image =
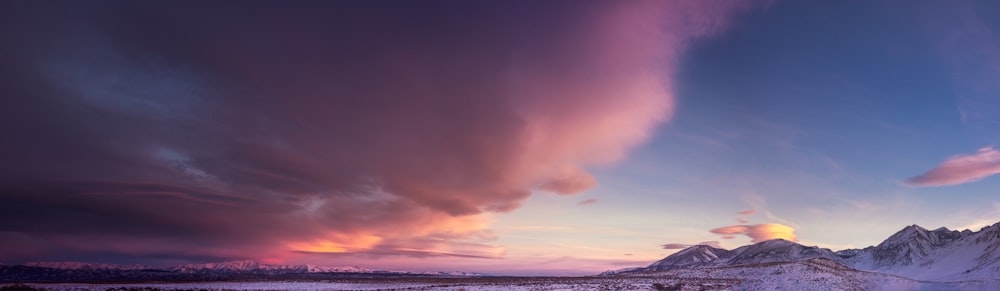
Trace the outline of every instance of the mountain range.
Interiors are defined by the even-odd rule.
[[[174,281],[229,280],[262,279],[280,279],[285,280],[360,277],[429,276],[465,277],[483,276],[482,274],[470,272],[415,272],[375,270],[352,266],[336,267],[303,264],[299,265],[265,264],[250,260],[239,260],[226,262],[199,264],[190,264],[159,268],[142,265],[125,265],[72,262],[31,262],[14,266],[0,265],[0,283],[9,282],[84,282],[143,281],[153,280]]]
[[[681,290],[693,289],[790,290],[840,289],[863,290],[1000,290],[1000,222],[975,231],[940,228],[929,230],[917,225],[906,226],[875,246],[837,251],[780,239],[770,240],[728,250],[705,245],[696,245],[681,250],[647,266],[605,272],[600,277],[623,282],[653,280],[664,286]],[[265,264],[249,260],[183,265],[161,268],[138,265],[122,265],[69,262],[37,262],[13,266],[0,264],[0,283],[19,282],[130,282],[136,281],[181,282],[264,280],[322,280],[340,278],[380,278],[426,276],[461,277],[477,277],[483,274],[463,272],[430,272],[426,273],[383,271],[352,267]]]
[[[984,282],[1000,283],[1000,222],[974,232],[969,230],[957,231],[941,227],[930,231],[917,225],[906,226],[877,245],[864,248],[835,251],[814,246],[804,246],[795,242],[779,239],[765,241],[729,250],[721,249],[706,245],[697,245],[681,250],[643,268],[635,268],[605,272],[604,275],[634,274],[649,274],[654,273],[675,275],[692,274],[696,271],[703,275],[728,273],[738,269],[742,275],[760,268],[773,268],[779,265],[793,265],[820,272],[823,268],[814,267],[821,264],[826,270],[836,270],[835,276],[861,276],[868,279],[857,281],[902,282],[916,283],[937,282]],[[804,276],[815,280],[816,272]],[[880,285],[862,285],[858,288],[867,288]],[[775,270],[776,274],[784,274],[783,270]],[[976,288],[996,285],[976,285]]]

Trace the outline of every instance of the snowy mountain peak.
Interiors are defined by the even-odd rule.
[[[717,248],[707,245],[695,245],[690,247],[689,247],[677,252],[678,254],[693,253],[699,253],[713,255],[717,252],[722,249]]]
[[[865,250],[870,257],[870,267],[876,269],[891,266],[909,266],[922,262],[937,249],[944,247],[953,242],[969,235],[971,233],[950,230],[944,227],[929,231],[917,225],[910,225],[892,235],[877,246]]]
[[[786,240],[781,238],[777,238],[777,239],[768,240],[756,243],[756,245],[772,247],[783,247],[795,245],[799,245],[798,243]]]
[[[774,239],[738,248],[730,251],[705,245],[700,245],[689,247],[667,257],[650,265],[646,270],[665,270],[690,267],[720,265],[736,265],[777,262],[787,262],[807,259],[822,258],[841,263],[841,258],[828,249],[820,248],[813,246],[804,246],[794,242],[782,239]]]
[[[785,262],[816,258],[823,258],[838,262],[842,260],[829,249],[821,248],[814,246],[804,246],[800,244],[782,239],[774,239],[738,248],[732,251],[733,256],[727,258],[728,264],[745,264],[758,263]]]
[[[892,235],[880,244],[879,246],[890,245],[894,245],[908,242],[914,240],[928,240],[932,239],[928,235],[928,231],[925,229],[915,224],[913,225],[907,226]]]
[[[703,246],[696,246],[685,249],[663,259],[641,270],[645,271],[686,272],[707,272],[738,269],[742,272],[755,268],[770,268],[783,264],[808,266],[811,271],[816,271],[819,265],[827,266],[831,272],[869,275],[880,273],[916,280],[950,282],[1000,282],[1000,222],[974,232],[970,230],[957,231],[942,227],[930,231],[916,224],[904,227],[879,244],[861,249],[850,249],[834,252],[824,248],[804,246],[792,241],[777,239],[740,247],[729,251]],[[783,269],[770,274],[788,274]],[[986,288],[992,290],[1000,290],[996,288]]]
[[[662,270],[703,264],[713,262],[730,251],[705,245],[696,245],[684,249],[650,265],[648,268],[654,270]]]

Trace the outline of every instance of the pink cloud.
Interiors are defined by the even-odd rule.
[[[977,153],[952,156],[936,167],[918,176],[911,178],[906,181],[907,184],[917,186],[941,186],[962,184],[976,181],[995,174],[1000,173],[1000,152],[992,147],[985,147],[978,150]]]
[[[563,176],[551,179],[538,186],[540,190],[552,192],[563,195],[575,194],[591,188],[596,185],[596,180],[592,175],[578,171],[567,176]]]
[[[577,203],[579,205],[590,205],[595,203],[598,202],[598,199],[594,198],[590,198],[590,199],[583,200]]]
[[[740,215],[752,215],[756,213],[756,210],[752,209],[747,209],[749,210],[738,211],[737,214]]]
[[[797,237],[794,233],[794,229],[788,226],[777,224],[758,224],[754,225],[735,225],[717,228],[709,231],[716,234],[722,234],[731,237],[732,235],[739,234],[745,235],[751,238],[753,243],[774,239],[783,239],[791,241],[797,241]]]

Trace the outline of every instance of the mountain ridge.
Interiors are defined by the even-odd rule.
[[[277,279],[281,280],[324,279],[355,277],[439,276],[446,277],[481,277],[487,275],[471,272],[419,272],[375,270],[353,266],[336,267],[306,264],[283,265],[279,264],[266,264],[251,260],[237,260],[220,262],[197,264],[187,264],[168,267],[151,267],[143,265],[126,265],[74,262],[30,262],[18,265],[0,265],[0,283],[9,282],[102,282],[131,281],[193,281]]]
[[[803,245],[782,239],[769,240],[728,250],[704,246],[688,247],[655,262],[646,267],[619,273],[629,273],[726,267],[757,267],[775,263],[783,263],[821,259],[858,271],[885,274],[920,281],[958,281],[979,280],[1000,281],[1000,222],[974,232],[970,230],[957,231],[942,227],[930,230],[915,224],[907,226],[891,235],[879,244],[859,249],[847,249],[834,252],[829,249]]]

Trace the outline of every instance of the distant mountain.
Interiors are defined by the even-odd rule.
[[[859,249],[850,249],[834,252],[828,249],[801,245],[797,243],[779,239],[766,241],[737,248],[731,251],[702,245],[686,248],[646,267],[609,274],[669,271],[672,276],[690,270],[707,270],[715,268],[759,268],[770,264],[809,261],[818,262],[832,266],[841,266],[859,274],[874,272],[921,281],[951,282],[956,281],[1000,282],[1000,222],[975,232],[969,230],[957,231],[941,228],[929,230],[916,225],[910,225],[897,232],[878,245]]]
[[[241,260],[237,261],[232,261],[216,263],[181,265],[168,268],[166,270],[185,273],[223,272],[246,273],[272,273],[276,274],[287,273],[372,273],[377,271],[369,269],[351,266],[343,267],[336,267],[312,265],[294,265],[264,264],[250,260]]]
[[[78,262],[31,262],[23,264],[24,266],[35,267],[70,270],[137,270],[152,269],[151,267],[143,265],[126,265],[106,264],[102,264]]]
[[[378,271],[352,266],[337,267],[313,265],[296,265],[264,264],[251,260],[237,260],[224,262],[200,264],[189,264],[163,268],[155,268],[143,265],[122,265],[75,262],[28,262],[22,266],[65,270],[92,271],[100,270],[104,271],[151,270],[165,271],[183,273],[269,273],[273,274],[296,273],[372,273]]]
[[[37,262],[14,266],[0,266],[0,283],[9,282],[97,282],[120,281],[145,281],[240,280],[275,279],[287,280],[356,277],[429,276],[466,277],[483,275],[483,274],[468,272],[414,272],[380,271],[351,266],[341,267],[310,265],[296,265],[264,264],[250,260],[242,260],[215,263],[182,265],[164,268],[156,268],[140,265],[122,265],[73,262]]]

